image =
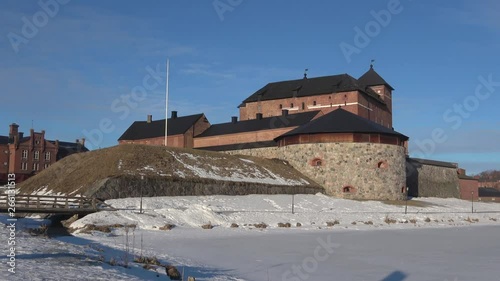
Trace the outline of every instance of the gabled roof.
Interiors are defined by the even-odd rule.
[[[311,121],[320,111],[311,111],[307,112],[294,114],[289,114],[285,116],[280,116],[268,117],[260,119],[256,119],[241,121],[235,123],[229,122],[230,123],[215,124],[196,137],[204,137],[222,135],[263,130],[291,127],[299,126]]]
[[[165,135],[165,119],[160,120],[152,121],[151,120],[151,124],[146,121],[136,121],[122,134],[118,140],[135,140],[151,138],[160,137]],[[183,134],[201,118],[204,117],[204,114],[196,114],[187,116],[172,118],[168,118],[168,135],[176,135]]]
[[[372,64],[369,70],[358,79],[358,81],[362,84],[366,86],[371,86],[384,85],[391,89],[389,90],[394,90],[394,88],[387,83],[373,68]]]
[[[308,123],[282,135],[274,140],[277,140],[287,136],[291,136],[305,134],[330,133],[373,133],[397,136],[407,141],[408,137],[393,130],[340,108],[335,110]]]
[[[358,91],[370,97],[383,104],[385,103],[374,91],[367,87],[351,76],[347,74],[342,74],[338,75],[328,76],[312,78],[308,78],[270,83],[265,86],[244,100],[240,107],[246,103],[251,102],[289,98],[310,96],[321,94],[354,91]]]

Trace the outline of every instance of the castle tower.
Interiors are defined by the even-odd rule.
[[[374,92],[378,94],[382,100],[386,103],[388,109],[391,116],[390,124],[392,124],[392,91],[395,89],[383,79],[374,69],[371,63],[370,69],[359,78],[358,81],[365,86],[371,88]]]

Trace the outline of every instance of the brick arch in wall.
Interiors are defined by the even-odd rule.
[[[317,157],[313,158],[310,162],[310,165],[314,167],[320,167],[324,165],[324,161],[323,159],[319,157]]]
[[[387,169],[389,166],[388,162],[386,161],[388,160],[381,160],[383,161],[379,161],[377,164],[377,168],[382,169]]]
[[[342,193],[345,194],[352,194],[357,192],[357,189],[354,187],[350,185],[345,185],[347,186],[342,187]]]

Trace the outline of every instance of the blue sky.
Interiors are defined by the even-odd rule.
[[[133,121],[146,119],[147,113],[157,120],[164,117],[164,83],[165,58],[171,59],[169,109],[178,111],[182,115],[204,112],[212,123],[228,122],[231,115],[238,115],[237,106],[248,96],[269,82],[301,78],[305,68],[309,68],[309,77],[347,73],[357,78],[367,70],[371,59],[375,59],[375,69],[395,88],[393,101],[395,129],[411,137],[410,153],[414,156],[460,163],[471,174],[487,169],[500,169],[500,55],[500,5],[498,1],[410,1],[260,1],[256,0],[176,1],[113,1],[41,0],[51,4],[47,13],[36,1],[2,1],[0,12],[0,85],[2,89],[0,118],[1,134],[8,135],[8,125],[13,122],[20,124],[20,131],[28,132],[33,121],[36,132],[45,129],[48,138],[70,141],[86,136],[90,148],[116,146],[118,138]],[[350,46],[351,55],[346,55],[345,46]],[[138,99],[130,100],[132,92]],[[32,23],[36,30],[28,29]]]

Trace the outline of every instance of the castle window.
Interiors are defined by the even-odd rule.
[[[45,152],[45,160],[50,160],[50,156],[51,156],[50,152]]]
[[[38,171],[39,169],[39,164],[37,163],[33,163],[33,171]]]
[[[22,159],[27,159],[28,157],[28,150],[23,150],[22,153]]]
[[[316,101],[313,101],[313,106],[316,106],[317,105]]]
[[[44,164],[44,169],[47,169],[50,165],[51,164]]]
[[[283,107],[283,105],[281,104],[279,104],[279,108],[282,109]]]
[[[28,164],[26,162],[22,162],[21,165],[21,170],[22,170],[26,171],[28,168]]]
[[[345,188],[344,186],[342,190],[343,192],[344,193],[355,193],[355,191],[356,191],[354,187],[350,186],[345,186]]]
[[[292,102],[290,106],[292,109],[294,106],[294,104]]]
[[[386,160],[382,160],[384,161],[379,161],[377,165],[378,168],[382,169],[386,169],[388,168],[388,164]]]
[[[39,160],[39,151],[35,151],[34,154],[34,160]]]
[[[302,110],[306,109],[305,108],[305,104],[306,103],[302,102]]]
[[[319,167],[323,165],[323,160],[320,158],[316,158],[312,159],[310,163],[312,165],[310,166]]]

